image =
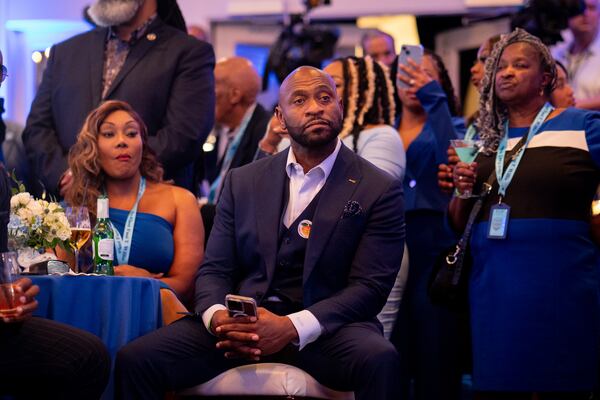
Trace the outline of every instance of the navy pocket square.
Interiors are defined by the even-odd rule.
[[[362,214],[362,209],[360,205],[357,201],[351,200],[353,201],[348,201],[344,208],[342,216],[342,219]]]

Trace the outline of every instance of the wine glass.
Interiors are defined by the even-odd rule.
[[[16,274],[18,274],[19,270],[15,252],[8,252],[0,254],[0,317],[9,317],[15,315],[17,311],[18,302],[13,283],[13,279]]]
[[[73,249],[75,256],[74,272],[80,272],[79,263],[79,253],[81,249],[91,237],[91,224],[87,207],[79,206],[75,207],[66,207],[65,214],[69,222],[71,233],[71,246]]]
[[[480,149],[483,145],[483,141],[470,139],[471,140],[461,139],[454,139],[450,141],[452,146],[456,152],[460,160],[465,163],[470,164],[474,161]],[[465,190],[461,193],[458,193],[458,197],[463,199],[467,199],[473,196],[472,195],[471,190]]]

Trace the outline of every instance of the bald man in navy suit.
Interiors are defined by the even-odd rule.
[[[313,67],[301,67],[288,76],[281,86],[277,117],[292,139],[289,150],[230,171],[225,180],[205,258],[196,280],[195,317],[188,317],[131,343],[119,352],[116,363],[116,383],[119,398],[161,399],[165,391],[190,387],[204,382],[233,367],[253,362],[272,361],[292,364],[306,371],[323,384],[333,389],[354,391],[357,399],[398,399],[399,360],[395,349],[382,335],[382,327],[375,317],[385,303],[401,264],[404,239],[403,199],[401,184],[344,146],[337,137],[341,128],[342,110],[332,77]],[[230,317],[223,304],[227,293],[251,297],[258,303],[258,317]]]

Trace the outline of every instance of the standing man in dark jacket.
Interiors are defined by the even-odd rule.
[[[214,115],[214,54],[211,46],[187,35],[182,17],[175,0],[97,0],[89,9],[90,16],[101,27],[74,37],[53,47],[43,79],[31,109],[23,136],[35,181],[41,181],[49,193],[59,195],[72,182],[67,166],[67,155],[88,113],[104,101],[115,99],[126,101],[140,114],[148,127],[151,145],[164,165],[167,179],[174,179],[175,184],[193,190],[194,172],[193,165],[201,150],[201,146],[212,127]],[[40,193],[39,187],[32,191]]]

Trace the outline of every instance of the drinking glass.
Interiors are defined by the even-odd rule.
[[[87,207],[78,206],[76,207],[67,207],[65,213],[70,225],[71,233],[71,246],[73,249],[75,256],[74,272],[80,272],[79,261],[79,254],[81,249],[91,237],[91,224]]]
[[[1,253],[0,258],[0,317],[3,318],[12,316],[16,314],[18,303],[17,294],[16,296],[13,281],[15,275],[19,273],[19,269],[15,252],[7,252],[5,253]]]
[[[460,160],[465,163],[470,164],[474,161],[480,149],[483,145],[483,140],[475,140],[455,139],[451,141],[451,145],[455,150]],[[465,199],[472,197],[472,193],[471,190],[465,190],[461,193],[457,193],[457,197]]]

